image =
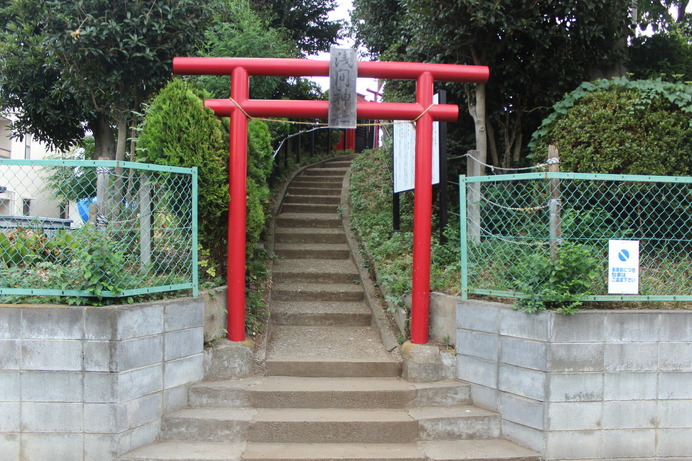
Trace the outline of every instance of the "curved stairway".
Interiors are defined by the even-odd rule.
[[[411,383],[401,378],[401,361],[385,350],[377,328],[373,328],[371,307],[366,303],[362,283],[345,235],[339,210],[342,182],[350,164],[350,158],[338,158],[307,168],[290,183],[281,210],[275,221],[275,254],[279,257],[273,268],[269,332],[264,363],[267,372],[260,376],[224,381],[204,381],[191,387],[189,397],[190,407],[163,417],[161,442],[137,450],[123,457],[123,461],[165,460],[208,461],[290,461],[347,460],[370,461],[539,460],[538,454],[500,439],[500,415],[471,406],[469,385],[458,381]]]

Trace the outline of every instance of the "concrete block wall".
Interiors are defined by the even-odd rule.
[[[457,377],[472,383],[472,395],[475,405],[501,412],[503,436],[540,452],[549,460],[692,460],[692,321],[692,311],[633,311],[621,310],[585,311],[573,316],[565,316],[548,311],[532,314],[516,311],[502,304],[463,300],[457,307]]]
[[[153,441],[158,437],[161,417],[164,412],[181,408],[187,404],[187,386],[203,378],[204,306],[201,299],[182,299],[124,306],[82,307],[34,305],[0,305],[0,451],[5,459],[29,461],[85,461],[90,460],[109,461],[130,450]]]

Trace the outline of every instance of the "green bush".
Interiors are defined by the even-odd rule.
[[[545,161],[548,145],[552,144],[558,147],[562,171],[598,173],[656,175],[692,175],[692,165],[690,154],[692,150],[692,84],[669,83],[658,80],[631,81],[621,78],[583,84],[554,106],[554,111],[533,135],[531,156],[538,162]]]

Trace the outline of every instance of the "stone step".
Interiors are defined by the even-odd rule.
[[[356,284],[360,283],[359,272],[352,259],[348,258],[340,261],[336,261],[332,259],[280,259],[273,265],[272,272],[272,280],[275,282],[299,282],[322,283],[347,283]]]
[[[321,172],[307,172],[302,175],[298,176],[294,178],[291,184],[293,185],[299,183],[320,183],[329,184],[333,186],[336,185],[341,186],[343,179],[343,174],[337,176],[333,175],[321,174]]]
[[[416,440],[418,429],[417,424],[404,410],[386,409],[342,409],[328,408],[326,409],[259,409],[247,434],[247,442],[295,443],[395,443],[410,442]]]
[[[340,205],[340,196],[326,196],[304,195],[299,195],[287,194],[284,198],[283,203],[304,203],[323,204],[327,204]]]
[[[325,377],[398,377],[401,373],[401,363],[391,360],[370,360],[366,359],[360,360],[281,360],[269,359],[264,362],[268,373],[277,376]]]
[[[284,203],[281,208],[282,212],[287,213],[339,213],[339,205],[324,204],[302,203]]]
[[[332,460],[349,461],[427,461],[425,455],[414,443],[400,444],[388,444],[384,443],[368,444],[335,443],[313,444],[303,444],[249,443],[242,459],[249,461],[287,461],[291,460],[310,461]]]
[[[167,440],[184,440],[233,442],[316,443],[340,442],[357,443],[404,443],[418,441],[447,440],[492,439],[500,436],[500,418],[498,414],[470,406],[438,407],[406,409],[400,408],[247,408],[207,407],[181,410],[162,418],[162,437]]]
[[[344,260],[350,258],[351,254],[350,248],[347,244],[331,243],[277,243],[274,247],[274,252],[278,257],[288,259],[321,259]]]
[[[343,228],[275,228],[274,238],[276,243],[346,243],[347,241]]]
[[[294,195],[305,195],[328,196],[341,196],[341,187],[332,187],[328,188],[309,186],[311,187],[303,186],[289,186],[287,193]]]
[[[270,318],[273,325],[314,326],[369,326],[372,322],[372,313],[369,307],[362,302],[326,301],[303,302],[295,301],[273,301],[270,306]]]
[[[347,163],[343,163],[340,167],[336,165],[322,166],[310,168],[305,169],[302,174],[297,177],[306,176],[335,176],[343,178],[347,171],[348,171],[348,167],[343,167]]]
[[[120,458],[120,461],[330,461],[527,461],[539,461],[540,457],[536,453],[505,440],[471,440],[426,442],[395,444],[362,444],[340,443],[312,444],[201,442],[179,441],[161,441],[136,450]]]
[[[279,301],[361,301],[364,299],[364,291],[361,285],[353,283],[315,283],[293,282],[286,282],[282,283],[275,283],[272,288],[272,300]]]
[[[343,229],[341,217],[337,214],[317,214],[295,213],[281,213],[276,219],[276,227],[285,229],[290,228],[336,228]]]
[[[379,337],[371,327],[357,326],[294,326],[274,325],[271,329],[267,347],[266,360],[267,371],[270,375],[283,376],[328,377],[399,377],[401,370],[401,363],[393,358],[385,349]]]
[[[470,385],[456,381],[443,381],[431,383],[410,383],[399,378],[318,378],[279,376],[266,376],[234,380],[214,381],[206,381],[192,385],[189,393],[191,405],[195,407],[311,408],[408,408],[450,405],[464,405],[470,402]]]

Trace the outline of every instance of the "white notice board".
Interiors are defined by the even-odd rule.
[[[639,241],[627,240],[609,240],[608,294],[639,294]]]
[[[413,123],[394,123],[394,130],[393,149],[394,153],[393,166],[393,192],[396,193],[415,189],[415,129]],[[433,122],[432,169],[432,184],[439,184],[439,122]],[[438,95],[436,94],[434,98],[434,104],[438,103]]]

